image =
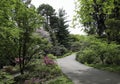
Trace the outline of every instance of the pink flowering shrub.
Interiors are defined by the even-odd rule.
[[[49,56],[45,56],[44,59],[44,63],[47,65],[54,65],[56,63],[51,59],[47,57]]]
[[[20,63],[20,59],[22,63],[23,59],[24,58],[15,58],[15,63],[18,64]]]

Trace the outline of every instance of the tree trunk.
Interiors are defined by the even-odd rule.
[[[21,44],[21,39],[19,39],[19,63],[20,73],[23,74],[22,66],[21,59],[21,49],[22,45]]]

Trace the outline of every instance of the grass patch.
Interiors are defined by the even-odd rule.
[[[96,64],[86,64],[89,66],[99,69],[109,71],[113,72],[120,73],[120,66],[116,65],[108,65]]]

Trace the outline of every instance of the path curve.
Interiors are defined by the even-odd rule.
[[[58,65],[60,66],[64,74],[66,74],[74,83],[75,84],[120,84],[120,74],[118,74],[110,72],[100,70],[96,69],[95,69],[91,67],[86,66],[80,63],[75,60],[76,54],[72,54],[72,55],[62,58],[58,59],[57,60]]]

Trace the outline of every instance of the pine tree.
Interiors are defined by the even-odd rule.
[[[68,41],[69,37],[69,32],[67,28],[70,26],[68,25],[66,19],[66,15],[65,10],[61,9],[59,9],[58,16],[58,27],[56,32],[56,36],[59,44],[60,42],[61,45],[65,45],[63,46],[68,47],[68,43],[69,39]]]

